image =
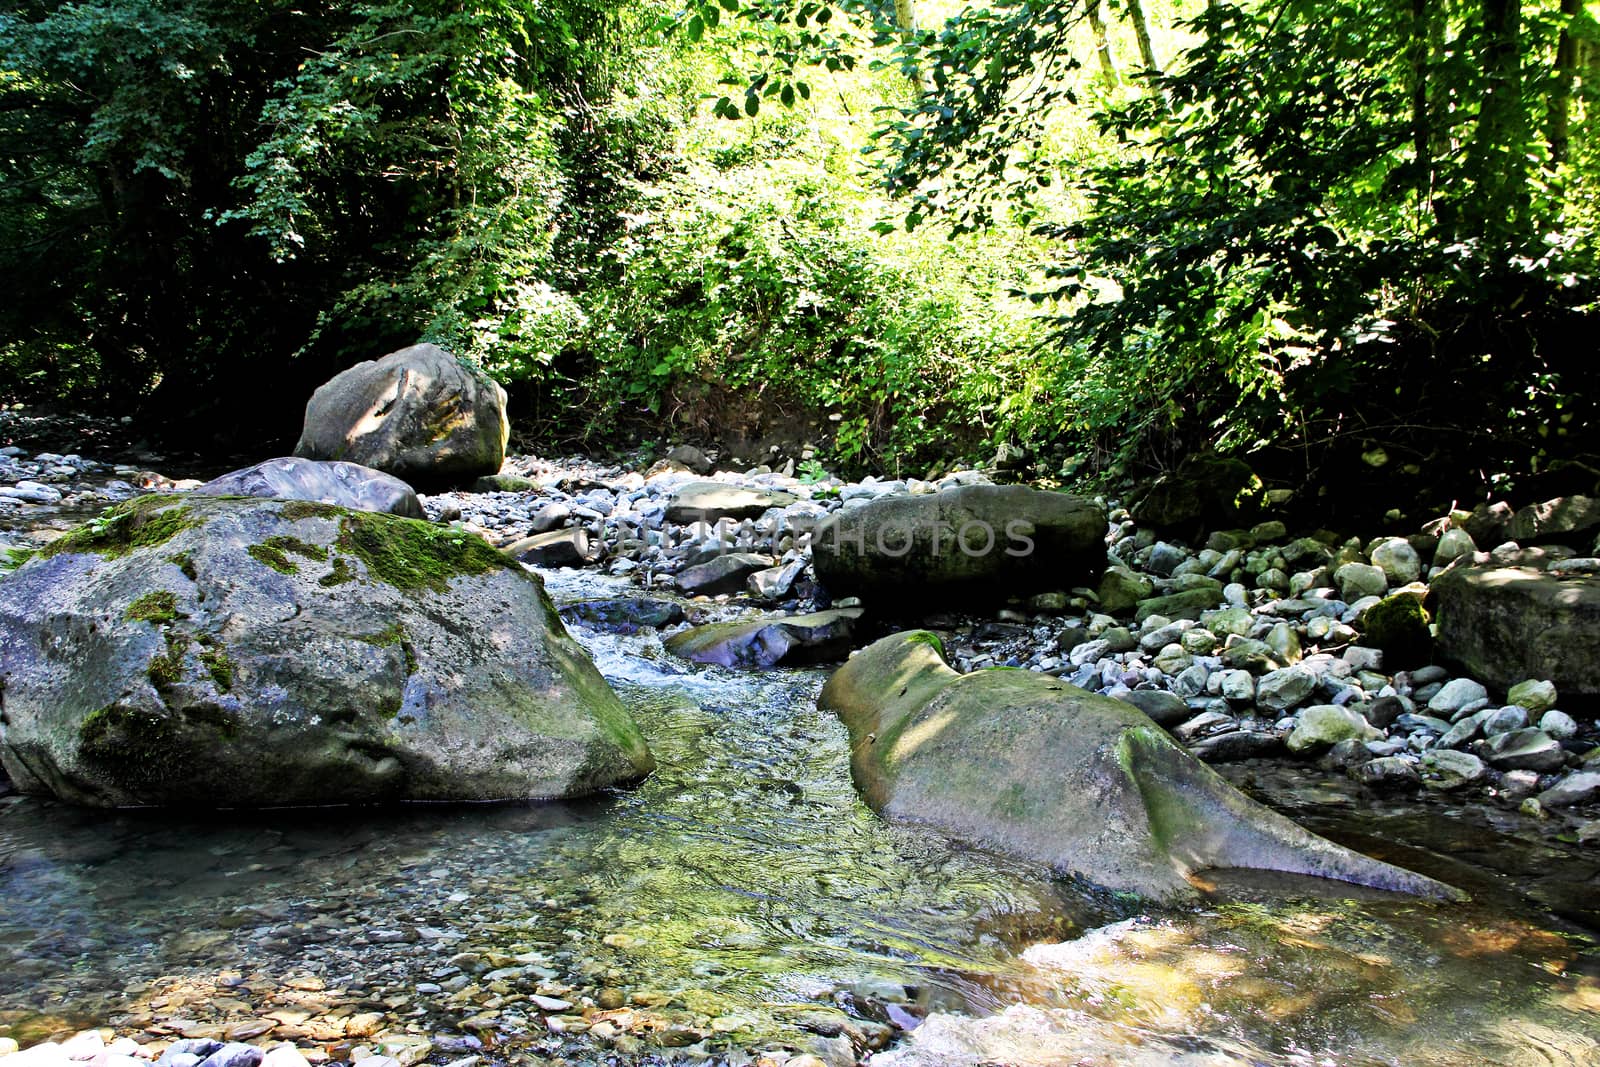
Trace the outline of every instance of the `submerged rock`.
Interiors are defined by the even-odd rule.
[[[293,453],[302,458],[351,461],[389,473],[419,486],[459,483],[500,472],[509,438],[505,392],[499,385],[433,344],[420,344],[348,368],[316,390],[307,406],[303,431]]]
[[[1169,901],[1195,895],[1188,875],[1216,867],[1260,868],[1331,878],[1435,897],[1458,897],[1457,891],[1432,880],[1368,858],[1326,841],[1246,797],[1182,749],[1138,710],[1029,670],[992,670],[960,675],[945,664],[935,635],[918,631],[890,635],[858,653],[828,680],[818,705],[839,715],[851,735],[853,776],[868,804],[889,819],[923,822],[979,844],[1035,860],[1103,887]]]
[[[389,513],[419,520],[426,517],[417,495],[409,484],[388,474],[356,463],[314,460],[296,457],[279,457],[222,475],[192,490],[195,495],[236,496],[312,501],[358,510]]]
[[[643,627],[661,628],[682,621],[684,617],[684,608],[676,602],[650,598],[626,597],[622,598],[585,600],[563,605],[560,609],[561,616],[566,620],[621,634],[631,634]]]
[[[639,778],[653,766],[633,720],[582,650],[566,633],[539,580],[474,535],[410,520],[304,502],[146,496],[63,537],[0,584],[0,670],[6,713],[0,760],[21,790],[93,805],[266,806],[418,800],[504,800],[576,796]]]
[[[791,665],[841,659],[849,650],[856,620],[863,614],[860,608],[849,608],[792,616],[698,626],[671,636],[664,643],[668,651],[691,661],[730,667],[767,668],[783,663]]]
[[[930,494],[888,496],[835,514],[818,526],[812,540],[813,564],[819,581],[835,596],[855,595],[878,600],[885,606],[992,602],[1011,594],[1094,585],[1106,563],[1104,510],[1088,499],[1018,486],[969,485]]]

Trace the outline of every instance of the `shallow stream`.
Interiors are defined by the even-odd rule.
[[[651,631],[625,637],[575,630],[636,714],[661,766],[639,789],[584,804],[283,812],[203,818],[81,810],[29,798],[0,806],[0,1030],[26,1042],[88,1024],[181,1033],[260,1019],[292,1002],[292,989],[334,991],[277,1026],[317,1038],[318,1014],[369,1007],[416,1034],[474,1034],[490,1056],[518,1062],[628,1063],[649,1056],[748,1061],[744,1048],[811,1048],[831,1030],[879,1044],[893,1026],[897,1042],[876,1063],[1600,1064],[1600,974],[1593,851],[1552,845],[1483,814],[1411,802],[1382,804],[1269,767],[1230,773],[1320,830],[1466,886],[1478,898],[1470,905],[1437,905],[1300,880],[1273,885],[1219,876],[1216,903],[1177,914],[1136,914],[1032,868],[877,820],[854,796],[843,728],[813,704],[825,672],[793,669],[757,674],[693,667],[668,657]],[[548,1023],[520,993],[538,985],[578,1003],[605,993],[652,1015],[651,1026],[619,1041]],[[556,601],[628,592],[614,579],[562,571],[547,576]],[[509,966],[521,972],[496,981],[483,970]]]

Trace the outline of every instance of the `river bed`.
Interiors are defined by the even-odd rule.
[[[1145,913],[1011,861],[878,820],[855,798],[843,727],[814,707],[825,671],[732,672],[674,661],[651,631],[627,637],[574,630],[637,716],[661,766],[639,789],[581,804],[303,811],[199,817],[81,810],[29,797],[0,806],[0,1033],[28,1042],[89,1025],[148,1035],[248,1033],[320,1043],[336,1058],[388,1036],[441,1064],[470,1049],[492,1061],[598,1063],[780,1061],[785,1050],[837,1060],[892,1042],[874,1063],[948,1065],[971,1063],[1600,1064],[1600,953],[1595,949],[1595,861],[1473,812],[1326,789],[1295,771],[1234,769],[1235,779],[1324,832],[1465,885],[1473,904],[1439,905],[1302,880],[1239,883],[1220,873],[1216,901],[1181,913]],[[546,579],[557,602],[630,591],[624,582],[585,572],[551,572]],[[382,1017],[362,1035],[348,1021],[365,1012]]]

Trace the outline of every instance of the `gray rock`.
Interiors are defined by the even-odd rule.
[[[237,1042],[229,1042],[205,1058],[200,1067],[259,1067],[264,1057],[264,1051],[257,1047]]]
[[[1411,762],[1400,756],[1379,757],[1351,769],[1348,773],[1353,780],[1372,788],[1384,790],[1411,788],[1421,784],[1421,778],[1416,768]]]
[[[1246,705],[1254,702],[1256,698],[1256,686],[1254,677],[1246,670],[1233,669],[1223,673],[1220,684],[1220,695],[1231,703],[1238,705]]]
[[[472,534],[388,515],[337,509],[320,503],[193,497],[141,497],[74,532],[0,582],[0,677],[7,707],[0,762],[20,790],[92,805],[267,806],[421,800],[492,800],[576,796],[642,777],[653,764],[636,726],[579,645],[565,633],[539,579]]]
[[[1195,898],[1187,873],[1217,867],[1264,868],[1336,878],[1435,896],[1460,897],[1448,887],[1337,847],[1250,800],[1192,757],[1136,709],[1032,671],[992,670],[960,675],[943,662],[933,634],[914,632],[891,635],[857,653],[828,680],[818,706],[839,716],[850,734],[853,776],[868,805],[892,821],[907,820],[1029,859],[1103,887],[1170,901]]]
[[[1489,711],[1488,717],[1482,720],[1482,732],[1486,737],[1528,727],[1528,715],[1526,709],[1513,705],[1509,705],[1496,709],[1482,709]]]
[[[671,601],[646,598],[617,598],[580,601],[563,605],[560,609],[560,616],[565,620],[620,634],[631,634],[644,627],[662,628],[684,620],[684,611],[681,605]]]
[[[562,528],[573,514],[572,506],[561,502],[552,502],[543,506],[533,516],[530,522],[530,530],[532,534],[543,534]]]
[[[715,523],[722,519],[737,520],[758,518],[771,508],[786,508],[798,501],[794,495],[774,490],[749,488],[718,481],[700,481],[684,484],[671,493],[665,514],[666,521],[679,524]]]
[[[580,527],[547,532],[518,540],[504,549],[508,554],[527,564],[552,568],[581,567],[593,561],[597,546],[593,544],[587,531]]]
[[[1532,545],[1555,540],[1571,540],[1573,535],[1595,530],[1600,524],[1600,500],[1579,495],[1556,498],[1522,508],[1514,514],[1503,535],[1507,539],[1525,545]]]
[[[804,559],[795,559],[789,563],[764,569],[751,574],[747,580],[747,591],[754,597],[765,600],[781,600],[790,594],[796,581],[804,571],[806,564]]]
[[[1561,711],[1552,709],[1548,711],[1539,719],[1538,728],[1545,733],[1558,740],[1568,740],[1576,736],[1578,729],[1578,725],[1572,717]]]
[[[1458,748],[1481,734],[1484,723],[1494,713],[1494,709],[1485,709],[1458,720],[1440,737],[1438,745],[1445,748]]]
[[[1432,790],[1448,791],[1464,787],[1481,781],[1488,772],[1482,760],[1473,754],[1447,749],[1434,748],[1424,753],[1420,762],[1420,769],[1423,785]]]
[[[1459,567],[1439,576],[1431,586],[1438,599],[1437,617],[1439,648],[1444,656],[1462,665],[1472,676],[1506,689],[1528,678],[1549,680],[1566,696],[1600,696],[1600,576],[1556,577],[1531,568]]]
[[[1543,773],[1559,769],[1566,764],[1566,755],[1557,741],[1537,729],[1527,728],[1497,735],[1482,742],[1481,756],[1494,767],[1504,770],[1529,770]]]
[[[1105,537],[1107,522],[1103,508],[1084,498],[1016,486],[967,486],[937,493],[885,497],[831,516],[819,526],[812,541],[813,567],[819,582],[835,595],[853,595],[895,606],[989,603],[1012,594],[1095,585],[1106,564]]]
[[[1286,747],[1293,753],[1313,752],[1348,739],[1361,741],[1382,739],[1382,732],[1375,729],[1357,712],[1349,708],[1335,705],[1316,705],[1303,710],[1294,728],[1286,739]]]
[[[849,652],[855,623],[863,614],[860,608],[847,608],[801,615],[698,626],[673,635],[664,642],[669,652],[694,662],[741,668],[762,669],[782,664],[794,665],[840,659]]]
[[[1207,763],[1220,763],[1267,757],[1278,754],[1283,749],[1283,739],[1280,735],[1265,731],[1235,730],[1197,740],[1190,748],[1191,755]]]
[[[1391,538],[1375,546],[1371,554],[1371,563],[1382,570],[1390,586],[1401,586],[1419,580],[1422,570],[1422,562],[1419,555],[1409,542],[1400,538]]]
[[[389,473],[419,487],[468,482],[479,476],[497,474],[503,462],[509,434],[505,392],[500,386],[432,344],[421,344],[351,367],[317,389],[307,406],[304,428],[293,455],[309,459],[349,461]]]
[[[744,591],[749,578],[756,573],[771,567],[773,563],[772,557],[750,553],[730,553],[716,556],[708,562],[687,568],[677,574],[675,580],[678,588],[688,595],[714,595]]]
[[[1123,566],[1112,566],[1107,568],[1101,579],[1097,593],[1101,610],[1110,615],[1121,615],[1131,611],[1140,601],[1151,597],[1154,587],[1150,579],[1138,574]]]
[[[1256,704],[1262,708],[1272,712],[1280,712],[1296,706],[1309,696],[1317,684],[1316,675],[1296,666],[1272,671],[1262,676],[1256,684]]]
[[[670,449],[664,458],[671,462],[679,464],[696,474],[703,475],[709,474],[713,467],[713,463],[702,450],[692,445],[680,444]]]
[[[1349,562],[1339,567],[1334,574],[1334,578],[1343,599],[1349,603],[1368,596],[1382,596],[1388,589],[1388,578],[1381,568],[1357,562]]]
[[[1186,701],[1169,691],[1154,689],[1142,690],[1131,690],[1118,697],[1142,711],[1160,726],[1169,728],[1183,722],[1193,714]]]
[[[1152,546],[1146,567],[1150,572],[1162,577],[1171,576],[1176,567],[1188,558],[1188,553],[1183,549],[1169,543],[1162,541]]]
[[[1527,709],[1528,713],[1535,716],[1555,707],[1558,697],[1558,692],[1554,684],[1548,681],[1531,679],[1512,685],[1507,694],[1507,702]]]
[[[1548,789],[1538,795],[1539,804],[1545,808],[1556,808],[1588,803],[1600,798],[1600,773],[1592,771],[1579,771],[1567,776]]]
[[[1444,716],[1450,716],[1470,704],[1487,699],[1487,691],[1484,686],[1468,678],[1457,678],[1448,682],[1427,701],[1428,710]]]
[[[1443,567],[1464,556],[1470,558],[1477,550],[1477,546],[1472,537],[1464,528],[1452,527],[1442,534],[1436,548],[1433,560],[1434,566]]]

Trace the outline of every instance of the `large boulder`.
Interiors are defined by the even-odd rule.
[[[1105,510],[1082,497],[1018,486],[967,485],[932,494],[887,496],[831,516],[816,528],[812,540],[813,565],[818,579],[834,596],[859,595],[889,605],[992,601],[1009,595],[1094,585],[1107,564]]]
[[[1525,567],[1458,567],[1438,577],[1430,587],[1438,605],[1435,612],[1439,657],[1462,668],[1464,672],[1502,691],[1528,678],[1550,679],[1563,694],[1586,697],[1600,695],[1600,576],[1556,575]]]
[[[697,626],[669,637],[664,643],[669,652],[695,662],[725,666],[763,669],[783,664],[794,665],[841,659],[849,650],[855,622],[863,615],[860,608],[832,610],[808,614]]]
[[[1138,495],[1130,510],[1139,526],[1196,538],[1203,530],[1228,527],[1254,515],[1262,485],[1250,467],[1241,460],[1212,453],[1195,453],[1187,457],[1173,470],[1158,477]]]
[[[388,513],[419,519],[427,518],[416,493],[406,482],[377,470],[350,462],[313,460],[296,457],[280,457],[225,474],[192,490],[197,495],[248,497],[314,501],[356,510]]]
[[[316,390],[307,406],[303,432],[293,454],[304,458],[348,461],[375,468],[422,487],[467,483],[480,476],[497,474],[504,460],[509,434],[505,392],[500,386],[433,344],[421,344],[348,368]]]
[[[638,779],[652,768],[650,753],[632,719],[578,644],[567,635],[539,579],[474,535],[412,520],[313,503],[193,497],[137,498],[58,540],[0,584],[0,681],[5,697],[0,760],[20,790],[92,805],[272,806],[401,801],[477,801],[572,797]]]
[[[1441,898],[1460,895],[1438,882],[1352,852],[1307,832],[1286,818],[1250,800],[1190,755],[1137,709],[1036,672],[1002,668],[961,675],[944,664],[935,635],[918,630],[889,636],[861,651],[828,679],[818,705],[839,715],[851,736],[853,776],[867,803],[887,818],[925,823],[980,845],[1025,857],[1105,888],[1173,902],[1196,894],[1188,876],[1210,868],[1240,867],[1299,873]]]

